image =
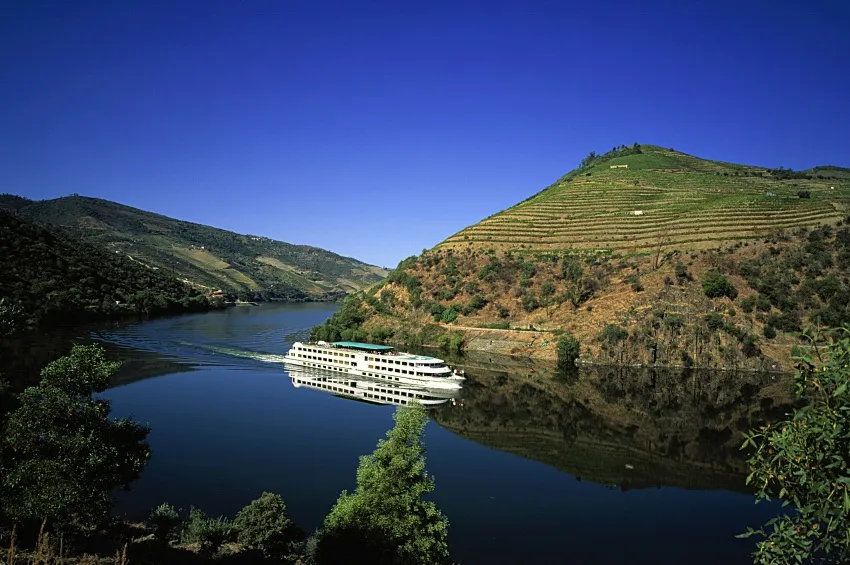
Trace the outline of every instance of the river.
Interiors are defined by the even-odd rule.
[[[744,484],[747,466],[739,449],[741,432],[786,411],[790,390],[786,381],[775,376],[584,369],[568,378],[557,374],[552,367],[515,359],[472,355],[453,361],[466,369],[468,379],[461,402],[433,409],[426,431],[428,469],[437,482],[433,498],[450,520],[450,540],[454,556],[461,564],[570,563],[749,564],[752,541],[733,538],[749,525],[758,525],[776,511],[776,506],[757,505]],[[187,509],[192,504],[211,514],[232,515],[265,490],[282,494],[292,518],[308,532],[318,527],[342,490],[354,488],[358,456],[371,452],[392,422],[393,407],[354,402],[322,391],[294,387],[280,361],[292,342],[308,338],[310,329],[336,311],[332,303],[245,307],[138,323],[69,330],[28,344],[36,359],[56,357],[70,341],[98,341],[124,364],[108,392],[116,416],[131,416],[151,426],[152,460],[131,491],[120,495],[117,511],[132,519],[143,519],[153,506],[165,501]]]

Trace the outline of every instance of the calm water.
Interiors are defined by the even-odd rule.
[[[464,358],[468,380],[462,404],[435,409],[427,429],[428,469],[436,477],[435,501],[449,518],[452,550],[461,563],[749,563],[750,542],[732,536],[766,519],[776,509],[758,505],[744,487],[745,464],[739,451],[740,433],[755,422],[786,411],[788,386],[775,378],[734,375],[591,371],[567,378],[553,374],[552,368],[504,358]],[[212,514],[231,515],[265,490],[281,493],[294,520],[308,531],[318,526],[342,489],[353,489],[358,456],[370,452],[391,423],[392,406],[375,406],[304,388],[295,389],[279,361],[293,341],[307,339],[310,328],[334,312],[334,305],[308,304],[232,308],[224,311],[100,329],[90,334],[125,362],[113,388],[108,391],[116,415],[130,415],[150,425],[153,456],[141,479],[120,500],[119,511],[133,518],[144,518],[152,507],[164,501],[186,508],[193,504]]]

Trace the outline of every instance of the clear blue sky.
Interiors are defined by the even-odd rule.
[[[387,267],[532,194],[574,167],[588,152],[635,141],[663,145],[708,158],[798,169],[820,164],[850,165],[850,3],[845,0],[668,2],[566,2],[429,0],[357,1],[10,0],[0,3],[0,190],[40,199],[77,193],[100,197],[183,219],[325,248]]]

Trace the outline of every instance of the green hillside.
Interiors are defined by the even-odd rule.
[[[404,344],[440,345],[521,356],[555,358],[555,344],[563,332],[571,332],[581,344],[581,362],[696,367],[761,371],[793,370],[791,350],[802,341],[797,333],[806,328],[850,325],[850,215],[850,181],[838,167],[820,167],[804,172],[720,163],[653,146],[622,147],[601,156],[592,154],[576,169],[545,190],[458,233],[419,256],[405,259],[382,285],[347,301],[340,311],[312,333],[317,339],[372,339]]]
[[[0,322],[0,337],[22,330],[62,323],[77,323],[89,320],[140,315],[146,316],[208,310],[211,305],[202,292],[183,283],[170,275],[147,268],[126,258],[0,210]]]
[[[383,269],[315,247],[291,244],[253,235],[243,235],[212,227],[179,220],[100,199],[76,196],[33,202],[23,205],[17,197],[7,195],[0,199],[0,205],[16,209],[19,214],[36,222],[60,227],[89,242],[103,246],[113,252],[155,269],[168,269],[197,288],[207,291],[219,289],[245,299],[287,299],[292,300],[329,299],[364,288],[381,280],[386,274]]]
[[[439,246],[444,248],[489,247],[501,250],[513,249],[552,250],[565,248],[606,249],[630,253],[647,252],[661,245],[667,249],[695,249],[715,247],[720,243],[757,238],[781,229],[833,222],[845,216],[850,202],[850,170],[837,167],[818,167],[802,172],[725,163],[701,159],[676,151],[655,146],[641,145],[616,150],[585,160],[582,166],[534,196],[453,235]]]

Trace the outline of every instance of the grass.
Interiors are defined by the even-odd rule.
[[[725,242],[753,239],[781,230],[833,222],[845,216],[850,198],[850,179],[843,175],[843,170],[824,170],[822,174],[832,174],[839,178],[782,180],[773,177],[767,169],[706,160],[658,147],[642,146],[644,153],[615,158],[588,169],[589,174],[567,175],[561,181],[521,203],[465,229],[447,239],[439,246],[449,248],[490,246],[496,249],[553,250],[568,248],[608,249],[630,253],[639,253],[660,247],[664,249],[714,247]],[[801,190],[811,191],[811,199],[798,198]],[[627,164],[629,169],[610,169],[616,164]]]

